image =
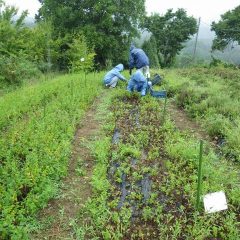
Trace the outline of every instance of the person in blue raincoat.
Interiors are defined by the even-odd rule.
[[[148,83],[146,78],[141,70],[137,70],[131,77],[128,83],[127,90],[131,92],[133,92],[135,90],[139,92],[141,92],[141,96],[145,96],[147,91]]]
[[[119,64],[116,66],[105,75],[103,81],[106,87],[112,88],[116,87],[118,80],[126,81],[126,78],[122,75],[120,73],[124,68],[123,64]]]
[[[135,66],[137,68],[135,69],[141,70],[146,77],[149,78],[150,78],[149,65],[149,59],[145,52],[142,49],[136,48],[132,43],[130,49],[129,66],[129,71],[130,75],[132,74],[132,70]]]

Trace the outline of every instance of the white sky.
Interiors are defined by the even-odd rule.
[[[201,20],[209,24],[213,21],[217,21],[220,20],[220,16],[229,10],[231,10],[240,5],[240,1],[238,0],[146,0],[146,9],[148,13],[149,14],[153,12],[158,12],[156,13],[164,14],[168,8],[173,8],[173,10],[177,10],[179,8],[184,8],[187,12],[188,15],[193,16],[197,18],[201,17]]]
[[[146,9],[149,14],[153,12],[157,12],[161,14],[165,13],[167,9],[172,8],[175,10],[178,8],[182,8],[186,9],[187,13],[197,18],[201,17],[202,21],[210,24],[213,20],[217,21],[220,19],[220,15],[227,11],[232,9],[239,5],[240,5],[240,1],[238,0],[181,0],[146,0]],[[36,0],[5,0],[6,3],[10,5],[14,5],[19,8],[20,11],[28,9],[30,17],[34,17],[40,7],[40,3]]]
[[[4,0],[4,2],[8,5],[13,5],[19,8],[19,11],[22,12],[24,10],[28,10],[30,18],[31,17],[35,17],[35,15],[38,11],[38,9],[39,9],[41,5],[38,0]]]

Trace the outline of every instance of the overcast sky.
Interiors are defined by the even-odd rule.
[[[41,5],[38,0],[4,0],[4,2],[8,5],[13,5],[19,8],[20,11],[27,10],[28,10],[29,14],[30,17],[34,17]]]
[[[210,24],[213,20],[217,21],[220,19],[220,15],[227,11],[232,9],[239,5],[240,5],[240,1],[238,0],[181,0],[146,0],[146,9],[149,14],[153,12],[157,12],[161,14],[165,13],[167,9],[172,8],[175,10],[178,8],[182,8],[186,9],[187,13],[197,18],[201,17],[202,21]],[[18,6],[21,11],[27,9],[29,10],[29,15],[33,18],[41,4],[36,0],[5,0],[6,4]]]
[[[220,15],[226,12],[226,11],[234,9],[235,7],[240,5],[240,1],[238,0],[184,0],[146,0],[146,9],[149,14],[153,12],[157,12],[161,14],[165,13],[167,9],[172,8],[176,10],[179,8],[183,8],[187,11],[188,15],[191,15],[197,18],[201,17],[202,21],[207,22],[205,23],[210,23],[215,20],[216,21],[220,20]]]

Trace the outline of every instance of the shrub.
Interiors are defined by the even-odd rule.
[[[86,40],[84,36],[80,34],[77,34],[73,40],[71,44],[69,44],[69,49],[67,52],[68,57],[70,61],[70,65],[69,68],[70,68],[72,72],[80,72],[78,71],[90,72],[92,69],[93,71],[94,63],[94,58],[95,54],[93,50],[89,48],[88,48]]]
[[[40,72],[34,64],[23,57],[18,57],[12,56],[6,57],[8,56],[1,56],[0,59],[0,81],[5,82],[11,84],[21,84],[22,80],[31,79],[29,78],[35,77],[40,75]]]

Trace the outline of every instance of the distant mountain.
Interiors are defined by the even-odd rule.
[[[240,46],[234,43],[234,46],[230,45],[222,52],[218,51],[211,52],[212,42],[215,36],[214,32],[210,30],[210,25],[204,24],[200,25],[197,45],[195,57],[196,61],[200,63],[204,63],[208,64],[212,61],[212,57],[219,59],[225,62],[233,64],[240,65]],[[195,34],[190,40],[184,43],[184,47],[177,57],[177,61],[181,66],[185,63],[190,64],[188,63],[192,62],[196,36]],[[139,38],[134,40],[137,46],[141,47],[145,41],[149,39],[151,35],[151,33],[144,31]]]
[[[198,62],[207,63],[211,62],[212,58],[213,57],[221,60],[225,62],[233,64],[238,65],[240,64],[240,46],[236,44],[232,45],[231,43],[223,52],[221,51],[217,51],[211,52],[212,42],[215,36],[214,32],[210,31],[210,27],[202,26],[199,31],[199,37],[198,39],[196,51],[195,58]],[[185,43],[185,46],[178,56],[177,59],[178,62],[183,60],[180,58],[187,59],[192,59],[193,57],[194,48],[195,44],[196,36],[193,36],[189,41]]]

